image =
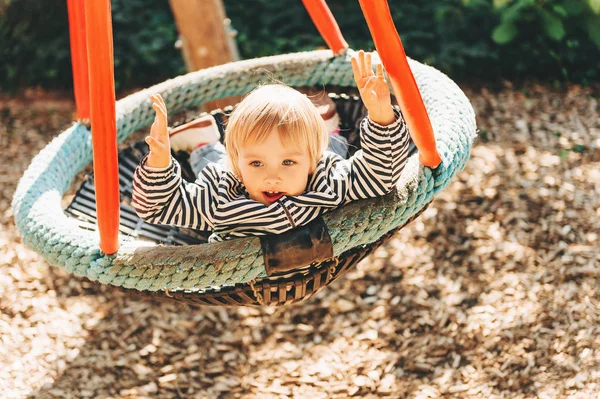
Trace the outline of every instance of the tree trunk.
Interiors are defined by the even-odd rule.
[[[169,0],[182,44],[182,52],[188,71],[194,71],[234,61],[237,56],[235,45],[225,24],[226,16],[222,0]],[[238,101],[238,99],[229,98],[203,104],[205,110],[220,108]]]

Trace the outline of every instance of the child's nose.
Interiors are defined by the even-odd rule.
[[[282,180],[277,172],[270,172],[266,177],[265,179],[265,183],[268,185],[275,185],[280,184]]]

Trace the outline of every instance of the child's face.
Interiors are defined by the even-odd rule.
[[[278,131],[273,130],[263,142],[242,146],[239,152],[238,167],[241,174],[241,178],[251,198],[268,206],[284,195],[291,196],[296,196],[304,193],[309,176],[312,172],[311,161],[307,149],[297,148],[290,145],[285,145],[281,142]],[[268,192],[276,192],[271,194]]]

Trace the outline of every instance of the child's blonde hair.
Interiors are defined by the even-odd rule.
[[[313,171],[327,147],[329,138],[326,126],[317,109],[305,95],[289,87],[279,84],[272,84],[260,87],[254,90],[245,97],[234,110],[227,124],[225,138],[225,145],[227,149],[229,165],[236,176],[241,176],[238,166],[239,154],[239,148],[245,145],[261,142],[276,128],[283,143],[288,143],[296,147],[307,149],[309,154]]]

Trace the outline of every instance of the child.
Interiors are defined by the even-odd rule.
[[[170,139],[167,130],[167,109],[160,95],[151,96],[156,117],[147,140],[151,150],[137,168],[134,176],[133,205],[139,216],[150,223],[167,224],[203,230],[213,230],[210,242],[251,235],[277,234],[308,223],[324,213],[351,201],[384,195],[393,190],[406,163],[409,137],[399,111],[392,108],[389,89],[381,65],[377,64],[377,75],[373,73],[370,55],[360,51],[351,59],[354,77],[362,99],[369,113],[361,125],[361,149],[348,160],[327,150],[328,134],[326,126],[315,106],[301,93],[281,85],[268,85],[252,91],[236,108],[228,121],[225,139],[227,164],[210,162],[200,171],[195,183],[182,180],[180,166],[170,155]],[[218,138],[212,137],[211,145],[216,146]]]

